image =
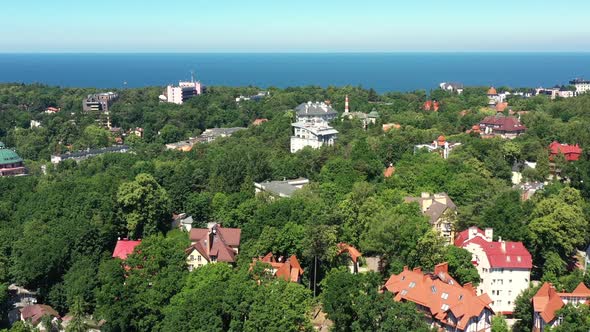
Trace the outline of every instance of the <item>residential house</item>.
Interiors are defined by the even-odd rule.
[[[438,101],[434,100],[427,100],[423,105],[422,109],[426,111],[431,111],[438,112],[440,105],[440,104]]]
[[[236,101],[236,103],[240,103],[242,101],[249,101],[251,100],[257,102],[261,100],[270,95],[270,92],[268,91],[261,91],[256,94],[257,95],[245,96],[241,95],[235,99]]]
[[[387,123],[382,125],[382,130],[385,132],[387,132],[392,129],[400,129],[401,127],[401,125],[396,123]]]
[[[359,119],[362,124],[365,130],[369,124],[375,124],[379,116],[378,112],[374,109],[369,113],[357,112],[350,112],[349,107],[349,99],[347,94],[345,100],[345,108],[344,113],[340,116],[344,119],[346,118],[350,120],[355,119]]]
[[[167,151],[168,150],[174,150],[183,152],[187,152],[191,151],[193,147],[195,142],[192,138],[188,140],[180,141],[179,142],[169,143],[165,145]]]
[[[462,83],[452,82],[443,82],[439,84],[440,89],[451,92],[455,93],[460,94],[462,93],[464,89],[464,85]]]
[[[194,223],[192,216],[187,216],[187,214],[185,213],[182,213],[178,214],[173,214],[172,223],[172,229],[180,229],[184,231],[190,232],[192,228],[192,224]]]
[[[521,191],[521,200],[525,201],[530,199],[537,191],[540,191],[544,189],[544,184],[545,183],[536,181],[534,182],[526,182],[515,187]]]
[[[562,292],[558,292],[551,283],[545,282],[533,297],[532,301],[534,313],[533,318],[533,332],[542,332],[546,331],[547,327],[554,327],[560,325],[563,318],[557,315],[557,311],[564,307],[567,304],[579,305],[581,304],[590,305],[590,290],[582,282],[570,293]]]
[[[527,128],[521,124],[519,118],[511,116],[505,116],[499,112],[497,115],[485,117],[479,124],[479,128],[482,135],[489,135],[512,139],[524,133]]]
[[[411,270],[406,266],[400,274],[392,275],[385,284],[384,289],[392,293],[396,302],[411,302],[416,304],[418,310],[423,311],[427,323],[441,331],[466,331],[491,332],[491,319],[494,314],[493,310],[490,306],[491,301],[487,294],[477,295],[475,290],[470,283],[462,286],[448,274],[448,263],[443,263],[436,266],[433,273],[424,273],[419,267]]]
[[[255,126],[258,126],[266,122],[268,122],[268,119],[264,118],[258,118],[254,120],[252,124]]]
[[[383,171],[383,175],[385,178],[389,178],[393,176],[395,172],[395,167],[391,164]]]
[[[44,113],[49,114],[53,114],[57,113],[61,111],[61,108],[51,107],[47,107]]]
[[[332,107],[329,103],[323,102],[310,102],[300,104],[295,108],[296,118],[296,122],[329,122],[337,118],[338,114]]]
[[[290,140],[290,152],[294,153],[306,147],[310,147],[317,150],[323,146],[333,146],[337,137],[338,131],[327,124],[327,122],[297,122],[292,124],[294,130],[294,134]]]
[[[363,255],[355,247],[350,245],[342,242],[337,244],[338,250],[337,255],[341,255],[346,254],[349,258],[350,256],[351,263],[349,266],[351,273],[358,274],[359,272],[360,266],[360,262],[359,258]]]
[[[422,213],[429,218],[430,225],[445,239],[446,244],[452,244],[455,236],[454,225],[457,213],[457,207],[446,193],[437,193],[432,195],[426,192],[423,192],[420,197],[405,197],[405,203],[417,202],[420,207]]]
[[[208,143],[212,142],[218,138],[229,137],[238,131],[248,129],[244,127],[232,127],[230,128],[213,128],[207,129],[199,136],[198,141],[204,143]]]
[[[223,262],[232,264],[236,262],[236,256],[238,253],[241,235],[241,230],[236,228],[224,228],[218,224],[213,222],[208,224],[208,227],[204,229],[198,228],[192,228],[189,233],[189,238],[191,242],[191,246],[185,250],[189,271],[193,271],[194,269],[210,263]]]
[[[43,304],[35,304],[33,305],[26,306],[20,310],[21,321],[25,322],[34,328],[36,328],[40,331],[47,331],[45,327],[40,324],[44,316],[49,316],[54,323],[58,321],[60,317],[59,313],[50,306]]]
[[[582,149],[580,148],[578,144],[574,145],[562,144],[554,140],[549,146],[550,160],[553,161],[555,157],[562,153],[565,157],[566,161],[578,161],[582,153]]]
[[[38,298],[38,293],[17,285],[15,284],[10,284],[8,287],[8,299],[5,304],[6,304],[6,309],[9,309],[8,314],[8,321],[9,325],[13,325],[17,321],[21,320],[21,310],[25,307],[37,304]]]
[[[23,159],[14,151],[5,147],[4,143],[0,141],[0,177],[11,176],[17,176],[26,175],[26,170]]]
[[[493,241],[493,229],[487,228],[483,231],[476,227],[471,227],[458,234],[454,242],[455,246],[463,248],[472,253],[472,261],[477,269],[481,281],[477,288],[479,294],[487,293],[493,301],[491,307],[497,313],[510,316],[514,310],[516,297],[524,290],[529,287],[532,259],[531,255],[522,242],[506,242],[501,239],[497,242]]]
[[[278,181],[270,181],[257,183],[257,182],[254,183],[255,191],[255,195],[263,192],[269,193],[273,197],[290,197],[293,193],[309,183],[309,180],[305,178],[297,178],[297,179]]]
[[[301,267],[300,263],[295,255],[291,255],[290,257],[283,261],[283,257],[275,258],[272,253],[268,253],[265,257],[254,258],[252,263],[251,268],[258,262],[269,264],[270,268],[268,272],[272,275],[276,277],[290,282],[299,283],[304,272],[303,268]]]
[[[122,260],[126,260],[129,255],[133,253],[136,247],[140,244],[141,244],[141,240],[131,240],[124,238],[126,239],[118,239],[112,255],[113,258],[118,258]]]
[[[492,107],[499,103],[504,102],[504,99],[505,95],[500,95],[494,87],[492,85],[487,92],[488,101],[488,105]]]
[[[130,151],[130,147],[126,145],[118,145],[104,148],[92,149],[83,150],[75,152],[69,152],[64,154],[51,156],[51,162],[54,164],[58,164],[65,160],[73,160],[78,163],[83,160],[97,156],[109,153],[126,153]]]
[[[414,153],[415,153],[423,149],[427,150],[429,152],[437,153],[446,160],[449,156],[451,151],[455,148],[461,145],[461,143],[453,143],[447,142],[445,136],[440,135],[436,140],[434,140],[432,144],[427,144],[415,145],[414,149]]]

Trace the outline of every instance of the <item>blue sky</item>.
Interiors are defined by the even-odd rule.
[[[147,0],[27,0],[23,1],[8,1],[0,8],[0,52],[310,52],[471,51],[590,51],[590,27],[587,16],[590,11],[590,0],[549,1],[545,0],[404,0],[294,0],[191,0],[155,1]]]

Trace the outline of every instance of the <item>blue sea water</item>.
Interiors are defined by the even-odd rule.
[[[0,82],[42,83],[67,87],[121,88],[126,81],[128,87],[161,86],[190,78],[190,71],[194,70],[197,78],[207,85],[282,87],[309,85],[330,86],[359,85],[382,92],[393,91],[429,90],[437,87],[440,82],[459,82],[469,85],[486,85],[522,87],[552,86],[556,84],[566,84],[572,77],[590,77],[590,53],[358,53],[314,54],[307,53],[279,54],[245,54],[241,53],[207,54],[12,54],[0,54]]]

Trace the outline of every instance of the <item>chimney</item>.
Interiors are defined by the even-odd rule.
[[[503,253],[507,252],[506,251],[506,242],[501,240],[500,238],[500,240],[501,248]]]
[[[435,266],[434,270],[434,274],[437,275],[441,273],[448,273],[448,263],[446,262],[442,263],[441,263]]]
[[[478,231],[477,226],[471,226],[470,228],[469,226],[468,236],[468,240],[470,240],[477,236]]]
[[[493,228],[485,228],[485,237],[486,241],[491,242],[493,241]]]
[[[421,267],[417,267],[413,269],[413,272],[422,273],[422,271]]]

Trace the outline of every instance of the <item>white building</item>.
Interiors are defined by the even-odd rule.
[[[296,122],[329,122],[337,118],[338,114],[330,105],[324,102],[310,102],[300,104],[295,108],[296,114]]]
[[[166,102],[178,104],[183,104],[183,102],[190,98],[195,96],[200,95],[205,91],[204,87],[199,81],[183,82],[182,81],[176,86],[168,85],[165,94],[160,96],[160,100]]]
[[[328,123],[336,118],[338,114],[331,106],[325,103],[315,103],[310,102],[301,104],[295,108],[296,114],[296,122],[291,125],[294,129],[294,134],[291,138],[290,150],[292,154],[308,146],[312,148],[317,149],[325,145],[332,146],[337,138],[338,131],[331,127]]]
[[[439,87],[443,90],[455,93],[460,94],[462,93],[464,89],[464,85],[462,83],[450,82],[443,82],[439,84]]]
[[[471,227],[458,235],[455,241],[455,246],[463,248],[471,252],[473,256],[472,261],[478,271],[481,281],[477,289],[479,294],[487,293],[493,302],[491,306],[494,312],[506,315],[511,315],[514,309],[516,296],[529,287],[532,258],[528,251],[521,242],[493,241],[493,229],[488,228],[483,231],[476,227]]]
[[[439,153],[444,159],[448,159],[451,151],[455,148],[461,145],[461,143],[451,143],[447,141],[445,137],[441,135],[437,140],[434,140],[432,144],[423,144],[414,146],[414,153],[420,150],[424,149],[431,153],[434,152]]]
[[[586,93],[584,92],[590,91],[590,80],[585,80],[580,78],[576,78],[576,79],[570,81],[569,83],[574,86],[575,86],[576,90],[576,94]]]

